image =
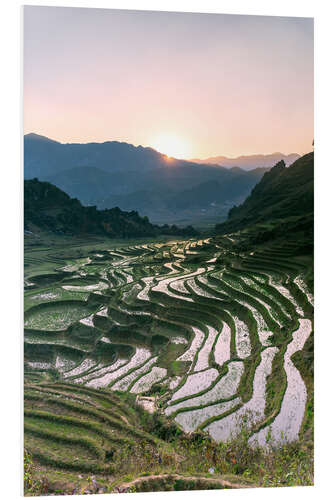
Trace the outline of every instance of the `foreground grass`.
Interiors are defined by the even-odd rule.
[[[244,424],[238,437],[227,443],[216,443],[207,434],[200,432],[185,434],[179,430],[174,423],[156,414],[151,415],[134,404],[139,429],[144,429],[149,441],[144,436],[136,443],[140,446],[130,446],[120,443],[119,448],[113,453],[110,465],[103,473],[69,470],[59,466],[42,464],[26,448],[24,462],[25,472],[24,477],[25,495],[34,496],[52,494],[77,494],[123,492],[158,491],[255,487],[273,487],[313,485],[313,442],[303,440],[274,447],[274,442],[266,449],[254,449],[248,445],[249,431]]]
[[[268,453],[254,452],[242,449],[234,443],[227,447],[218,447],[213,460],[214,448],[206,444],[195,445],[196,450],[191,449],[191,445],[187,445],[182,444],[181,451],[186,455],[184,463],[176,467],[156,466],[151,468],[152,463],[139,463],[137,469],[129,474],[118,475],[116,470],[114,475],[108,477],[88,474],[75,474],[67,471],[52,469],[41,466],[32,460],[28,452],[25,452],[25,495],[34,496],[52,494],[109,493],[123,490],[131,492],[148,491],[159,491],[195,489],[218,489],[224,487],[269,487],[308,486],[313,485],[313,450],[299,443],[286,445],[277,450],[273,450]],[[208,484],[205,479],[216,480]],[[231,486],[222,486],[226,481]],[[142,470],[150,471],[142,474]]]

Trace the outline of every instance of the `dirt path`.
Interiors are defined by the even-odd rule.
[[[213,482],[222,485],[223,487],[236,489],[241,488],[254,488],[258,486],[254,485],[250,485],[234,483],[226,480],[212,477],[213,478],[208,478],[204,476],[188,476],[176,474],[160,474],[158,475],[153,475],[140,477],[130,482],[120,484],[115,490],[120,490],[124,491],[139,483],[152,479],[168,479],[173,480],[180,479],[185,480]]]

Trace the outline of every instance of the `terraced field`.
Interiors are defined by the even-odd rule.
[[[240,254],[234,251],[237,234],[215,239],[159,242],[94,249],[79,258],[54,257],[47,263],[41,258],[41,273],[35,273],[38,264],[28,252],[25,301],[25,444],[40,463],[66,469],[107,475],[112,473],[115,457],[121,463],[120,447],[130,462],[131,452],[163,456],[163,460],[177,461],[177,457],[167,443],[147,433],[137,417],[134,402],[168,417],[184,432],[207,431],[216,442],[226,442],[239,433],[245,421],[250,427],[249,443],[265,446],[297,440],[310,418],[308,388],[292,357],[313,341],[313,298],[305,279],[307,261],[293,257],[293,243],[262,248],[258,251]],[[140,438],[146,446],[140,450]]]

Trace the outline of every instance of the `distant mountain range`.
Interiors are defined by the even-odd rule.
[[[303,233],[302,240],[306,232],[308,240],[313,245],[314,184],[314,153],[312,152],[299,158],[288,169],[282,159],[270,171],[266,172],[260,181],[253,189],[251,193],[241,205],[233,207],[229,212],[227,221],[216,226],[216,232],[221,233],[229,233],[258,225],[266,225],[266,238],[275,235],[294,236],[296,231]]]
[[[115,141],[82,144],[76,143],[64,144],[33,133],[24,136],[24,179],[37,178],[41,181],[47,181],[57,186],[70,196],[77,198],[85,205],[95,205],[100,209],[118,207],[123,210],[137,210],[141,216],[147,215],[155,224],[174,223],[183,226],[190,224],[202,226],[225,219],[230,208],[234,205],[242,202],[265,173],[275,163],[267,161],[264,168],[258,159],[258,168],[247,171],[242,168],[227,168],[211,164],[201,164],[194,162],[169,158],[151,148]]]
[[[265,155],[259,154],[255,155],[241,156],[234,158],[230,158],[223,156],[219,156],[207,158],[202,160],[198,159],[193,159],[192,161],[202,164],[213,164],[218,165],[229,168],[235,167],[239,167],[245,170],[251,170],[257,168],[264,168],[271,167],[281,160],[285,162],[286,166],[288,166],[295,162],[300,156],[299,154],[293,153],[286,155],[282,153],[277,152],[270,154]]]

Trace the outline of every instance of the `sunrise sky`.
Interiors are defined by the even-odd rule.
[[[75,8],[33,7],[24,7],[24,133],[35,132],[62,142],[83,142],[117,140],[155,148],[164,153],[182,158],[205,158],[218,155],[235,156],[246,154],[281,152],[286,153],[296,152],[301,154],[310,151],[313,138],[313,19],[297,18],[208,14],[172,13]]]

